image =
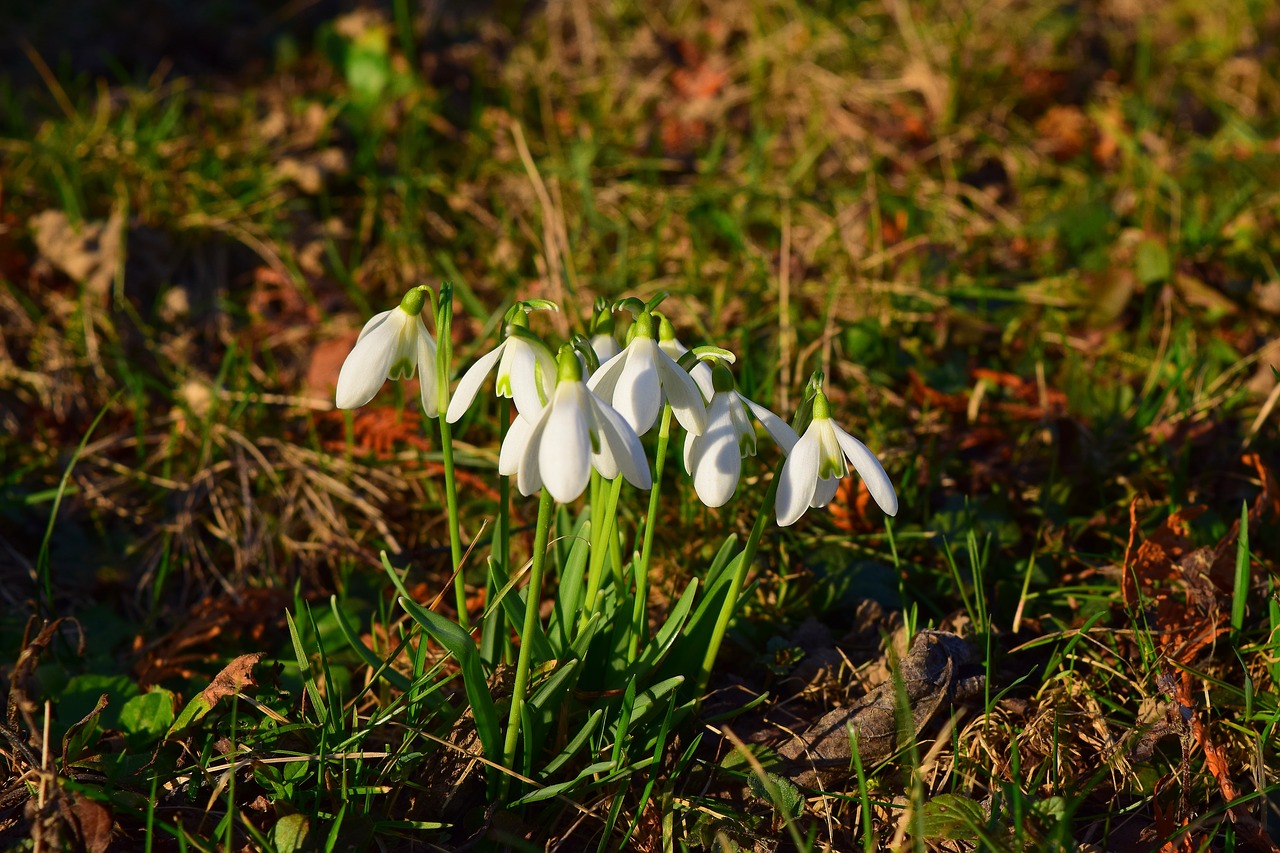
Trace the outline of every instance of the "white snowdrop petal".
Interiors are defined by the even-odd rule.
[[[524,448],[520,454],[517,466],[517,485],[521,493],[526,496],[531,495],[544,486],[540,468],[540,456],[539,451],[551,412],[551,406],[544,408],[530,429]]]
[[[678,361],[689,349],[679,341],[672,339],[660,340],[658,344],[661,350],[673,360]]]
[[[811,427],[795,444],[784,465],[780,478],[775,504],[778,524],[783,527],[789,526],[799,519],[808,508],[816,487],[820,448],[817,436]]]
[[[686,471],[694,478],[696,487],[698,472],[704,464],[713,442],[723,441],[726,436],[733,437],[732,424],[723,400],[723,395],[718,395],[712,399],[705,431],[699,434],[687,431],[683,457]]]
[[[420,315],[416,318],[417,326],[416,356],[420,387],[420,398],[424,414],[430,417],[437,417],[439,413],[439,404],[437,368],[436,360],[437,348],[433,339],[427,331]]]
[[[407,380],[412,378],[418,363],[418,327],[421,326],[421,334],[426,334],[425,325],[422,325],[421,316],[412,316],[397,308],[383,326],[397,325],[397,334],[393,343],[394,352],[392,354],[387,377],[391,379]]]
[[[606,399],[640,436],[647,433],[655,423],[661,407],[661,387],[653,353],[659,350],[652,339],[637,339],[627,348],[631,351],[624,353],[627,359],[617,380],[611,401]]]
[[[510,387],[517,410],[526,417],[536,416],[543,406],[543,398],[539,388],[537,375],[538,365],[534,345],[518,340],[512,340],[506,361],[510,371],[509,378]]]
[[[590,340],[590,344],[597,357],[598,361],[602,364],[608,361],[617,355],[621,350],[620,346],[614,336],[610,334],[601,333],[593,336]]]
[[[755,456],[757,447],[756,432],[747,415],[747,409],[740,396],[735,392],[730,392],[725,395],[730,400],[729,413],[733,431],[739,445],[740,456]]]
[[[590,465],[605,479],[612,480],[619,476],[620,470],[617,458],[610,443],[600,431],[596,430],[596,442],[593,446],[593,450],[590,457]]]
[[[694,456],[702,437],[686,432],[682,452],[682,459],[685,471],[691,475],[694,469],[693,464]]]
[[[819,477],[823,479],[842,478],[848,473],[848,467],[845,456],[836,435],[834,422],[829,418],[814,418],[809,431],[817,431],[820,445]]]
[[[499,475],[510,476],[517,473],[521,457],[528,443],[533,427],[533,422],[521,416],[512,420],[501,446],[498,467]]]
[[[880,508],[888,515],[895,516],[898,508],[898,500],[891,481],[878,459],[862,442],[845,431],[837,425],[833,425],[838,443],[850,462],[866,484],[869,492]]]
[[[657,350],[655,361],[662,387],[677,419],[687,431],[699,434],[706,430],[707,408],[697,384],[689,374],[660,350]]]
[[[506,339],[495,349],[480,357],[462,376],[450,402],[445,418],[450,424],[460,419],[473,402],[482,384],[499,359],[510,339]]]
[[[553,397],[557,374],[557,365],[555,357],[544,347],[532,346],[535,358],[535,375],[540,385],[541,392],[540,399],[543,405]]]
[[[398,310],[396,307],[376,314],[366,322],[362,328],[357,339],[357,343],[391,316],[392,312]]]
[[[591,444],[586,410],[588,391],[583,383],[571,381],[558,384],[553,400],[549,405],[550,412],[545,421],[545,430],[538,451],[538,463],[545,488],[561,503],[571,502],[581,495],[587,484],[590,474]]]
[[[704,436],[703,451],[695,465],[694,480],[695,491],[704,504],[713,508],[724,505],[734,494],[741,474],[741,457],[736,437],[731,433],[720,432],[713,436]]]
[[[820,479],[816,483],[813,496],[810,501],[810,506],[815,508],[824,507],[833,500],[843,478],[841,477],[830,477],[832,478]]]
[[[780,417],[765,407],[739,394],[740,399],[744,402],[785,454],[790,454],[799,438],[793,428]]]
[[[705,400],[711,400],[715,394],[712,368],[705,362],[700,361],[689,373],[690,374]]]
[[[629,482],[641,489],[649,489],[652,485],[652,478],[642,444],[637,434],[617,411],[599,398],[592,398],[593,414],[601,441],[608,445],[619,472]]]
[[[376,325],[367,324],[364,331],[344,362],[339,375],[335,397],[336,406],[341,409],[352,409],[363,405],[370,401],[388,377],[388,372],[396,351],[396,342],[400,332],[400,324],[388,316]]]
[[[612,404],[618,379],[630,355],[629,351],[624,349],[608,360],[602,363],[597,371],[591,375],[588,381],[588,388],[606,403]]]

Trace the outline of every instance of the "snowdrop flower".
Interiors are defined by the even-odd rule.
[[[475,362],[462,377],[451,399],[446,416],[448,422],[453,423],[459,420],[474,400],[481,385],[497,363],[496,394],[513,399],[518,412],[526,418],[535,418],[551,395],[556,368],[555,360],[543,342],[527,330],[528,319],[523,311],[516,311],[508,324],[506,336],[500,345]]]
[[[590,389],[615,408],[639,435],[648,432],[656,421],[664,399],[669,402],[677,419],[688,432],[699,434],[705,430],[706,408],[698,388],[693,379],[660,348],[653,337],[653,315],[646,311],[637,318],[632,339],[617,355],[601,365],[589,382]]]
[[[651,488],[651,478],[642,446],[636,433],[620,414],[594,394],[583,379],[583,367],[571,345],[564,345],[560,350],[555,388],[548,404],[532,419],[522,416],[513,421],[500,451],[499,472],[504,475],[516,474],[519,491],[527,496],[544,487],[557,502],[568,503],[579,497],[586,487],[592,466],[606,479],[614,479],[620,474],[638,488]]]
[[[419,286],[406,293],[399,306],[376,315],[366,323],[340,371],[336,391],[336,406],[341,409],[357,408],[369,402],[387,379],[408,379],[413,377],[416,368],[419,374],[420,396],[424,413],[431,417],[438,415],[436,359],[436,343],[427,330],[421,315],[426,300],[425,287]]]
[[[783,527],[793,524],[810,507],[823,507],[833,499],[840,481],[848,472],[849,463],[862,476],[871,495],[883,511],[890,515],[896,515],[898,504],[893,486],[879,461],[866,446],[832,421],[829,402],[819,387],[812,401],[812,420],[789,454],[781,474],[775,504],[778,524]]]
[[[659,332],[658,339],[660,348],[673,360],[678,362],[689,349],[676,336],[674,327],[666,316],[659,314]],[[711,368],[706,362],[701,361],[689,372],[705,399],[710,401],[714,394]]]
[[[590,346],[595,353],[599,362],[603,364],[618,354],[621,350],[614,333],[615,329],[615,322],[607,301],[600,297],[596,300],[594,316],[591,326]]]
[[[706,430],[701,435],[687,434],[684,446],[684,465],[693,478],[696,493],[705,505],[715,508],[724,505],[734,493],[740,476],[742,458],[755,455],[757,445],[755,431],[747,417],[748,407],[784,451],[789,452],[798,440],[794,430],[774,413],[748,399],[737,391],[731,374],[722,363],[717,362],[713,368],[704,363],[713,385]]]

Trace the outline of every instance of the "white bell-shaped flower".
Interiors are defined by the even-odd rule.
[[[674,327],[665,315],[659,315],[658,335],[659,347],[674,361],[678,362],[690,349],[677,338]],[[705,400],[709,401],[713,398],[714,391],[711,366],[706,361],[699,361],[689,372],[702,394]]]
[[[598,332],[591,336],[590,345],[601,365],[616,356],[622,349],[612,333]]]
[[[427,330],[421,315],[426,299],[424,286],[408,291],[398,307],[377,314],[366,323],[340,371],[335,396],[336,406],[341,409],[357,408],[369,402],[387,379],[410,379],[418,371],[423,411],[432,418],[438,414],[436,359],[436,343]]]
[[[741,472],[741,460],[747,456],[754,456],[757,448],[756,433],[747,416],[748,408],[758,418],[769,433],[785,452],[789,452],[798,440],[794,430],[774,413],[748,399],[737,391],[731,374],[723,364],[716,363],[714,367],[706,365],[713,384],[706,429],[701,435],[687,434],[684,446],[684,466],[693,478],[695,490],[700,500],[709,507],[723,506],[734,494]]]
[[[548,404],[532,419],[522,416],[513,421],[500,451],[499,473],[514,476],[521,494],[530,495],[543,487],[560,503],[571,502],[581,495],[587,485],[592,467],[608,480],[620,475],[639,488],[650,489],[652,480],[642,446],[636,433],[621,415],[592,392],[584,381],[581,362],[571,345],[564,345],[560,351],[556,384]]]
[[[659,347],[653,336],[653,316],[648,312],[644,312],[637,318],[632,339],[617,355],[602,364],[589,381],[590,389],[615,408],[640,436],[647,433],[656,422],[664,400],[670,404],[677,419],[688,432],[698,434],[704,431],[706,423],[706,406],[697,385],[687,372]]]
[[[839,484],[851,465],[864,480],[871,495],[881,509],[889,515],[896,515],[898,504],[894,488],[879,460],[864,444],[841,428],[831,419],[829,402],[819,388],[813,400],[812,420],[789,454],[781,474],[775,504],[778,524],[783,527],[793,524],[810,507],[823,507],[833,499]]]
[[[555,359],[540,340],[526,330],[527,320],[522,312],[517,312],[508,328],[507,335],[499,346],[476,361],[461,378],[448,407],[446,418],[449,423],[457,422],[470,406],[488,374],[497,364],[496,394],[513,399],[518,412],[526,418],[535,418],[550,397],[556,372]]]

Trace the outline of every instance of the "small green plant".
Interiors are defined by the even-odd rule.
[[[408,641],[420,648],[428,636],[455,662],[429,676],[415,664],[412,690],[444,694],[445,682],[458,678],[485,764],[490,798],[514,806],[542,801],[572,787],[576,793],[629,778],[660,760],[673,725],[697,709],[754,560],[766,519],[776,507],[779,524],[791,525],[810,507],[827,505],[852,465],[866,480],[875,499],[890,514],[897,512],[896,494],[882,466],[865,446],[833,423],[819,373],[809,383],[794,429],[771,411],[739,394],[728,369],[733,354],[715,347],[686,348],[658,308],[662,296],[597,305],[589,330],[560,345],[557,355],[530,327],[530,313],[558,307],[544,300],[515,303],[504,315],[504,339],[465,373],[449,398],[450,353],[431,339],[421,318],[431,300],[440,341],[447,340],[452,290],[445,284],[437,301],[429,288],[414,288],[397,307],[370,320],[343,367],[336,392],[340,408],[366,404],[385,380],[420,375],[424,415],[440,419],[446,489],[455,489],[447,424],[461,419],[496,366],[496,393],[515,402],[516,418],[504,426],[497,473],[540,501],[525,585],[507,564],[510,506],[502,505],[485,562],[489,596],[478,618],[481,643],[471,637],[463,579],[469,566],[455,557],[455,617],[447,618],[411,598],[388,562],[387,573],[401,591],[399,604],[422,633]],[[695,572],[688,587],[652,635],[648,621],[648,578],[654,528],[664,516],[660,504],[673,418],[687,431],[682,458],[698,495],[713,508],[727,502],[739,487],[743,457],[756,453],[756,438],[747,413],[756,415],[788,459],[763,491],[750,536],[738,551],[731,536],[705,572]],[[637,529],[629,528],[623,485],[651,492]],[[578,516],[568,521],[570,548],[551,548],[557,504]],[[460,721],[451,705],[414,722],[444,732]],[[346,628],[355,652],[378,672],[395,673],[393,661],[378,658]],[[494,683],[513,635],[518,649],[509,683]],[[306,679],[317,713],[339,716],[340,708]],[[633,314],[623,346],[610,333],[614,310]],[[550,618],[541,618],[548,576],[559,579]],[[455,496],[449,496],[452,554],[460,554]],[[649,463],[641,436],[656,431],[653,463]]]

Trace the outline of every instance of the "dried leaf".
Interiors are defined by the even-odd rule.
[[[1084,150],[1093,132],[1092,124],[1079,107],[1068,105],[1056,105],[1049,108],[1037,122],[1035,127],[1036,131],[1042,138],[1042,144],[1049,154],[1059,161],[1064,161],[1072,159]]]
[[[108,695],[104,693],[99,698],[93,710],[80,720],[69,727],[63,738],[62,747],[62,765],[66,767],[81,759],[80,751],[87,745],[87,739],[94,733],[90,727],[95,726],[100,716],[107,706],[109,699]]]
[[[248,687],[257,686],[252,674],[253,667],[262,659],[262,653],[256,652],[237,657],[224,668],[202,692],[202,697],[211,709],[222,698],[233,695]]]
[[[1139,591],[1148,599],[1155,598],[1155,589],[1160,583],[1179,576],[1175,563],[1187,554],[1190,544],[1188,523],[1205,511],[1205,506],[1195,505],[1170,514],[1156,530],[1133,551],[1132,547],[1127,551],[1123,569],[1122,593],[1125,604],[1131,608],[1139,605]],[[1135,502],[1130,509],[1131,526],[1130,543],[1136,540],[1137,519]]]
[[[104,805],[88,798],[77,796],[72,800],[71,812],[74,817],[81,840],[88,853],[104,853],[110,846],[114,823],[111,811]]]
[[[1231,777],[1229,764],[1225,751],[1213,741],[1200,713],[1196,709],[1193,693],[1191,672],[1183,671],[1177,690],[1178,702],[1190,710],[1191,730],[1205,757],[1205,764],[1216,780],[1222,797],[1229,803],[1237,799],[1239,793]],[[1243,839],[1249,849],[1280,853],[1280,849],[1267,835],[1264,829],[1247,805],[1228,805],[1227,810],[1237,832]]]
[[[73,225],[66,213],[56,210],[47,210],[33,217],[29,223],[33,238],[40,255],[71,278],[85,285],[91,293],[101,297],[109,292],[123,262],[124,226],[123,217],[117,209],[108,220]]]
[[[30,633],[39,620],[33,617],[28,621],[24,634],[24,644],[9,678],[10,683],[5,718],[10,729],[16,728],[18,713],[30,714],[35,710],[36,706],[31,700],[27,689],[30,681],[34,676],[39,659],[55,638],[64,619],[60,618],[42,624],[35,638],[30,638]],[[79,651],[83,655],[83,635]]]

